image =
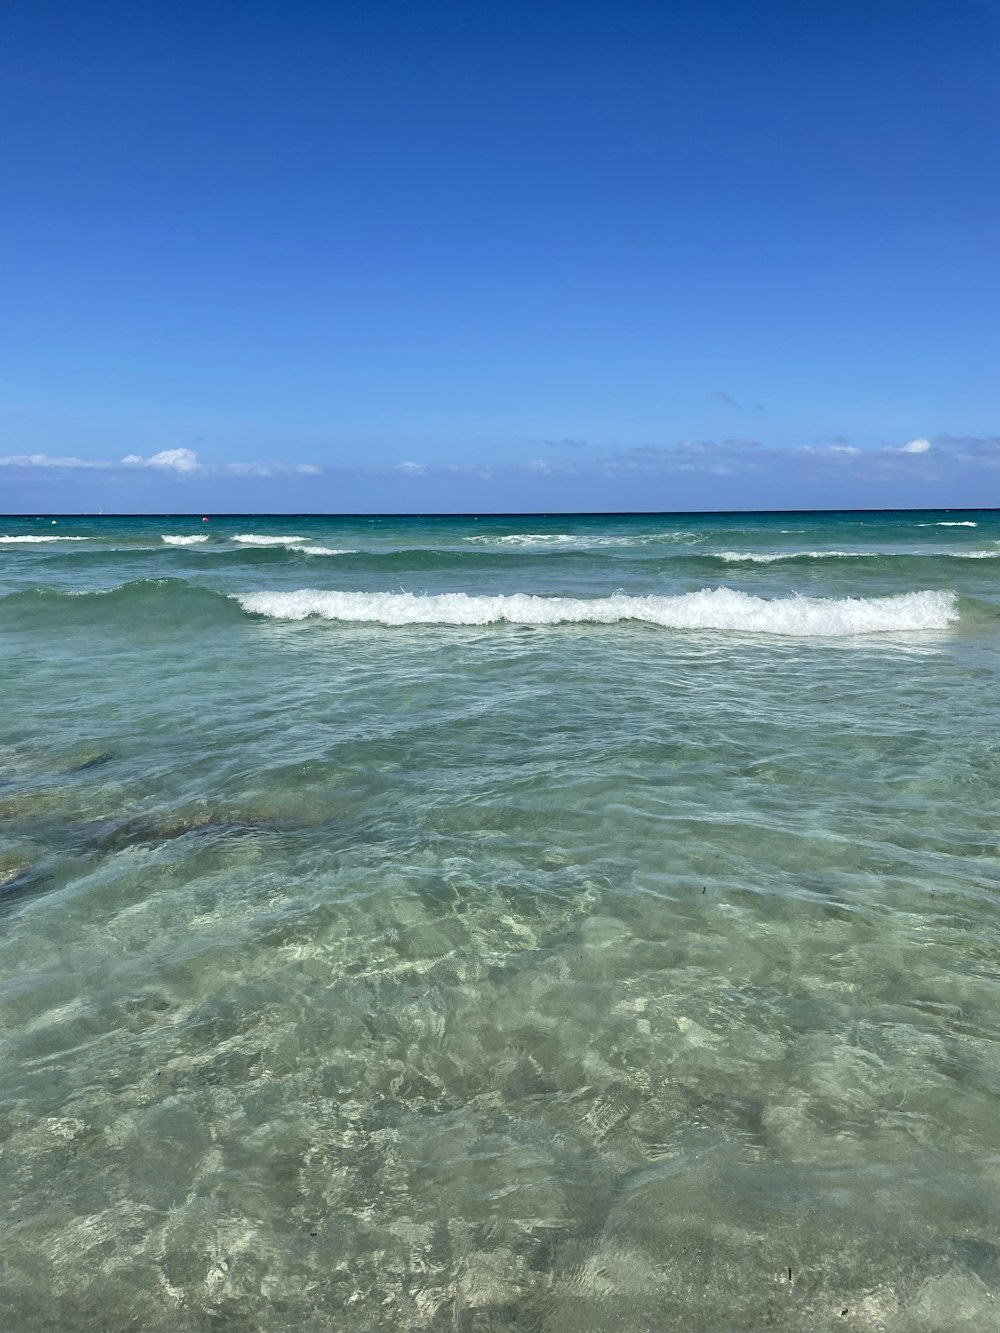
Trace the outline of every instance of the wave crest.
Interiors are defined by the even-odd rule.
[[[654,542],[668,543],[684,539],[682,534],[665,533],[657,535],[633,534],[626,536],[614,536],[590,534],[554,534],[520,533],[505,535],[480,534],[462,537],[463,542],[476,545],[485,546],[536,548],[571,547],[583,548],[644,546]]]
[[[815,551],[759,552],[755,553],[734,551],[706,552],[705,556],[713,556],[727,563],[771,563],[807,559],[817,559],[840,558],[848,559],[865,558],[878,558],[881,553],[868,551],[862,552],[851,552],[839,550]]]
[[[277,547],[309,555],[334,555],[353,554],[353,550],[324,547],[310,544],[309,539],[299,536],[244,534],[234,534],[232,541],[246,546],[262,548]]]
[[[231,540],[240,544],[256,546],[284,546],[304,543],[307,539],[297,535],[262,535],[250,533],[239,533],[232,536]]]
[[[861,551],[830,550],[824,551],[748,552],[725,551],[700,553],[702,558],[722,560],[727,563],[769,563],[829,559],[864,560],[946,558],[953,559],[979,559],[1000,558],[1000,551],[968,550],[959,549],[945,550],[911,551],[886,549]]]
[[[621,594],[606,598],[582,599],[521,594],[484,596],[455,593],[419,596],[407,593],[369,593],[305,589],[288,592],[262,592],[233,595],[245,611],[278,620],[302,620],[313,616],[340,622],[373,623],[390,626],[427,625],[483,626],[500,623],[540,626],[578,623],[611,624],[635,622],[682,630],[713,630],[754,634],[837,637],[865,634],[945,629],[958,618],[956,593],[922,590],[886,597],[829,599],[798,596],[769,600],[726,587],[670,596],[632,596]]]
[[[85,541],[89,538],[82,536],[59,535],[0,535],[0,544],[31,544],[76,541]]]

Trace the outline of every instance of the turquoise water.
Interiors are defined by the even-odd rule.
[[[326,1330],[540,1333],[858,1329],[906,1331],[1000,1328],[1000,512],[470,518],[5,518],[0,530],[0,1326],[28,1333],[319,1333]]]

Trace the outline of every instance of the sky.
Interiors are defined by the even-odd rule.
[[[454,0],[246,0],[6,1],[0,9],[0,512],[449,512],[1000,505],[1000,0],[508,0],[497,6]]]

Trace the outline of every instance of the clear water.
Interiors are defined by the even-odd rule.
[[[545,1333],[1000,1329],[1000,512],[980,513],[478,518],[46,518],[0,520],[0,1326],[25,1333],[318,1333],[322,1330]]]

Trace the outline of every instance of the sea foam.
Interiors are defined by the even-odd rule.
[[[882,553],[873,551],[851,552],[840,550],[814,551],[758,552],[753,553],[732,551],[709,552],[701,553],[707,556],[716,555],[717,558],[729,563],[771,563],[802,559],[857,558],[876,558]]]
[[[163,534],[160,539],[166,544],[176,546],[187,546],[208,542],[210,537],[206,534],[186,535],[171,535]]]
[[[838,550],[818,551],[758,552],[753,553],[729,551],[699,553],[706,558],[716,558],[728,563],[760,563],[767,564],[786,561],[833,559],[869,560],[891,558],[922,559],[930,558],[987,559],[1000,557],[1000,551],[957,549],[943,550],[934,548],[923,551],[888,549],[883,550],[851,551]]]
[[[497,623],[538,626],[579,623],[612,624],[629,621],[682,630],[698,629],[791,636],[838,636],[945,629],[958,618],[956,595],[952,592],[920,591],[884,597],[828,599],[797,596],[770,600],[722,587],[673,596],[631,596],[623,594],[593,599],[536,596],[524,594],[481,596],[458,593],[419,595],[404,593],[370,593],[305,589],[288,592],[261,592],[233,595],[245,611],[279,620],[301,620],[314,616],[333,621],[380,624],[389,626],[428,625],[482,626]]]
[[[310,544],[308,539],[298,536],[276,536],[252,534],[237,534],[232,537],[233,542],[253,547],[278,547],[309,555],[324,555],[331,556],[356,553],[351,549],[330,548]]]
[[[648,544],[653,541],[678,541],[678,534],[664,534],[657,536],[638,534],[626,536],[607,536],[584,534],[544,534],[522,533],[506,535],[495,535],[481,534],[463,537],[463,542],[479,545],[525,548],[554,548],[571,546],[583,548],[618,546],[639,546]]]
[[[249,533],[233,534],[232,540],[237,543],[248,545],[264,547],[269,546],[286,546],[303,544],[307,539],[297,535],[261,535]]]
[[[26,543],[30,544],[71,541],[85,541],[89,539],[83,536],[55,535],[0,535],[0,544],[17,544]]]

